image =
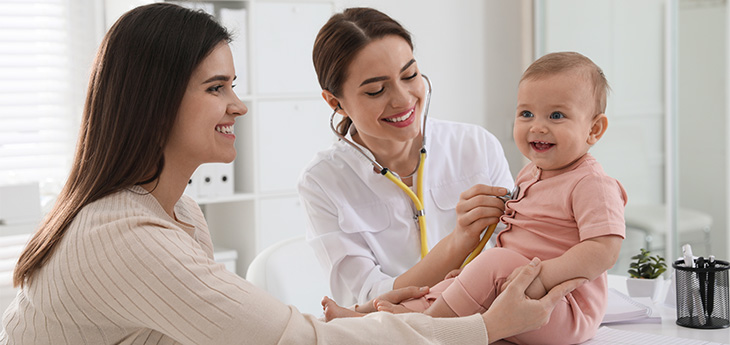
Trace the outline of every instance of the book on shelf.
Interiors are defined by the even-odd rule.
[[[653,309],[653,304],[650,298],[632,298],[613,288],[608,288],[608,300],[606,312],[602,320],[602,324],[619,323],[647,323],[645,322],[654,323],[661,322],[661,318],[660,313]]]

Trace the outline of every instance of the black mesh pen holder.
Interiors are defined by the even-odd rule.
[[[688,267],[683,260],[676,260],[672,266],[676,271],[676,305],[677,319],[676,324],[686,327],[705,329],[727,328],[730,324],[730,316],[728,284],[728,270],[730,266],[728,261],[716,260],[711,263],[699,261],[695,259],[695,267]]]

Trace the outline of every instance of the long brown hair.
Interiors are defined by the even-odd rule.
[[[150,183],[158,178],[164,165],[163,149],[166,144],[192,72],[217,44],[230,41],[230,34],[208,14],[171,4],[157,3],[136,8],[124,14],[109,30],[102,41],[92,68],[73,165],[68,178],[55,204],[23,251],[15,268],[13,282],[16,287],[31,283],[34,275],[51,256],[54,249],[75,217],[84,206],[107,195],[136,184]]]
[[[313,63],[321,88],[330,92],[335,96],[339,96],[347,75],[347,68],[358,53],[370,42],[388,35],[396,35],[403,38],[413,50],[413,45],[410,33],[396,21],[387,15],[377,10],[370,8],[348,8],[342,12],[333,15],[317,34],[313,49]],[[350,117],[345,117],[337,126],[337,130],[344,136],[347,132],[352,123]]]

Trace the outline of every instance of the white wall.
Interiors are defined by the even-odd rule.
[[[713,255],[724,258],[728,257],[727,248],[720,244],[728,242],[726,229],[728,200],[724,192],[727,188],[728,178],[727,163],[728,157],[727,146],[726,81],[728,64],[725,27],[727,23],[726,3],[714,3],[710,5],[694,4],[681,1],[678,15],[679,25],[678,36],[679,42],[678,109],[679,155],[678,159],[679,171],[679,204],[684,207],[702,210],[712,215],[713,219],[711,253],[707,253],[701,248],[695,249],[695,255]]]

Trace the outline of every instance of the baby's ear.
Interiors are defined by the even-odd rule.
[[[607,116],[602,113],[595,116],[594,117],[591,124],[589,135],[586,142],[590,145],[594,145],[601,138],[605,132],[607,128],[608,123],[607,122]]]

